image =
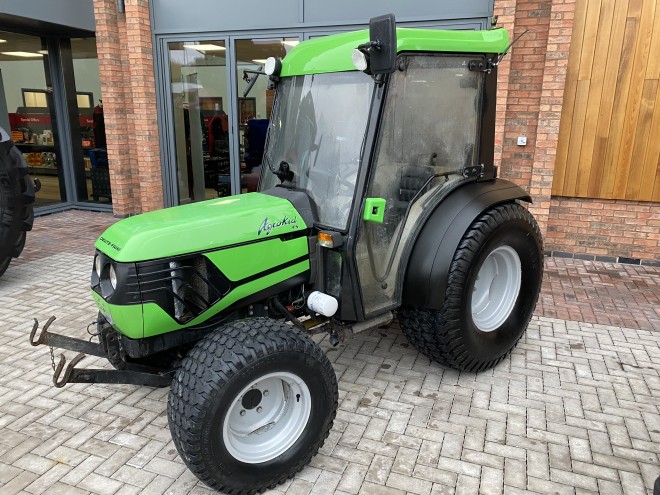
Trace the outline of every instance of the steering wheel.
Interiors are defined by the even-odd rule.
[[[359,159],[357,156],[349,162],[341,163],[331,171],[321,166],[314,167],[307,170],[307,174],[310,178],[314,176],[325,179],[330,184],[335,184],[352,190],[354,189],[358,171],[359,171]]]

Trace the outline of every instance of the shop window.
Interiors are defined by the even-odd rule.
[[[179,203],[185,203],[231,194],[231,181],[229,123],[229,103],[227,85],[227,73],[226,46],[223,40],[198,42],[179,42],[169,43],[170,73],[172,84],[171,90],[177,168]]]
[[[8,128],[14,142],[23,154],[33,178],[38,179],[41,183],[41,189],[36,195],[36,206],[50,205],[66,201],[61,156],[59,146],[52,94],[49,82],[48,54],[44,38],[0,31],[0,126]]]
[[[284,58],[288,52],[300,42],[296,36],[285,38],[270,38],[238,39],[235,43],[235,52],[238,88],[238,96],[239,150],[241,177],[241,192],[256,192],[264,149],[266,134],[274,100],[274,90],[267,89],[268,78],[264,76],[259,77],[254,83],[249,93],[245,94],[249,83],[255,74],[248,71],[263,70],[263,65],[268,57],[277,57]]]
[[[76,177],[84,177],[86,187],[78,188],[78,200],[83,201],[101,203],[111,203],[111,192],[106,144],[106,138],[98,59],[95,38],[71,39],[71,49],[73,62],[77,103],[80,125],[80,135],[73,138],[80,140],[83,150],[83,158],[81,162],[74,164]]]

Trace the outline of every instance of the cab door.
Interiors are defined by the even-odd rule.
[[[476,165],[478,154],[480,108],[483,74],[469,71],[467,67],[469,59],[464,55],[401,55],[399,67],[405,67],[391,75],[376,145],[374,166],[370,172],[358,230],[358,239],[354,251],[365,318],[398,307],[401,303],[401,289],[410,251],[421,227],[446,194],[466,179],[463,174],[465,167]],[[383,204],[375,199],[385,199],[384,212],[373,211],[373,204]]]

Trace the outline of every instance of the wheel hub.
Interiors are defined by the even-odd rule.
[[[223,424],[222,432],[224,443],[229,453],[239,461],[251,464],[266,462],[282,454],[294,444],[302,434],[309,419],[311,408],[311,395],[309,389],[303,380],[295,374],[287,372],[275,372],[263,376],[253,381],[241,390],[229,408]]]
[[[520,259],[516,251],[509,246],[500,246],[494,250],[487,256],[479,270],[474,284],[471,305],[471,309],[474,325],[483,332],[490,332],[495,330],[503,324],[512,312],[518,297],[520,289],[522,272]]]
[[[260,390],[256,389],[250,389],[243,397],[241,403],[244,408],[248,410],[252,410],[259,405],[262,399],[262,394]]]

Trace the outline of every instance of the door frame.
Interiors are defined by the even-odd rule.
[[[240,167],[240,151],[239,134],[237,62],[235,50],[237,40],[285,38],[298,37],[301,42],[304,38],[302,31],[294,29],[285,30],[205,33],[180,35],[162,35],[156,36],[155,46],[156,50],[155,65],[158,121],[161,151],[161,166],[165,207],[179,205],[178,176],[178,168],[176,154],[176,144],[173,109],[170,89],[172,84],[169,58],[168,43],[185,42],[224,41],[225,47],[227,97],[228,103],[224,106],[229,117],[231,195],[241,194]]]
[[[202,35],[189,34],[191,35],[164,36],[157,39],[156,46],[155,69],[157,96],[157,112],[159,132],[164,207],[180,205],[179,194],[178,167],[176,149],[176,139],[174,125],[174,114],[171,88],[172,83],[169,59],[168,43],[173,43],[222,41],[225,43],[227,88],[230,89],[229,66],[229,60],[228,53],[230,49],[228,36],[208,34]],[[230,125],[230,173],[233,177],[234,171],[231,155],[233,146],[233,140]],[[226,97],[231,100],[229,93]]]

